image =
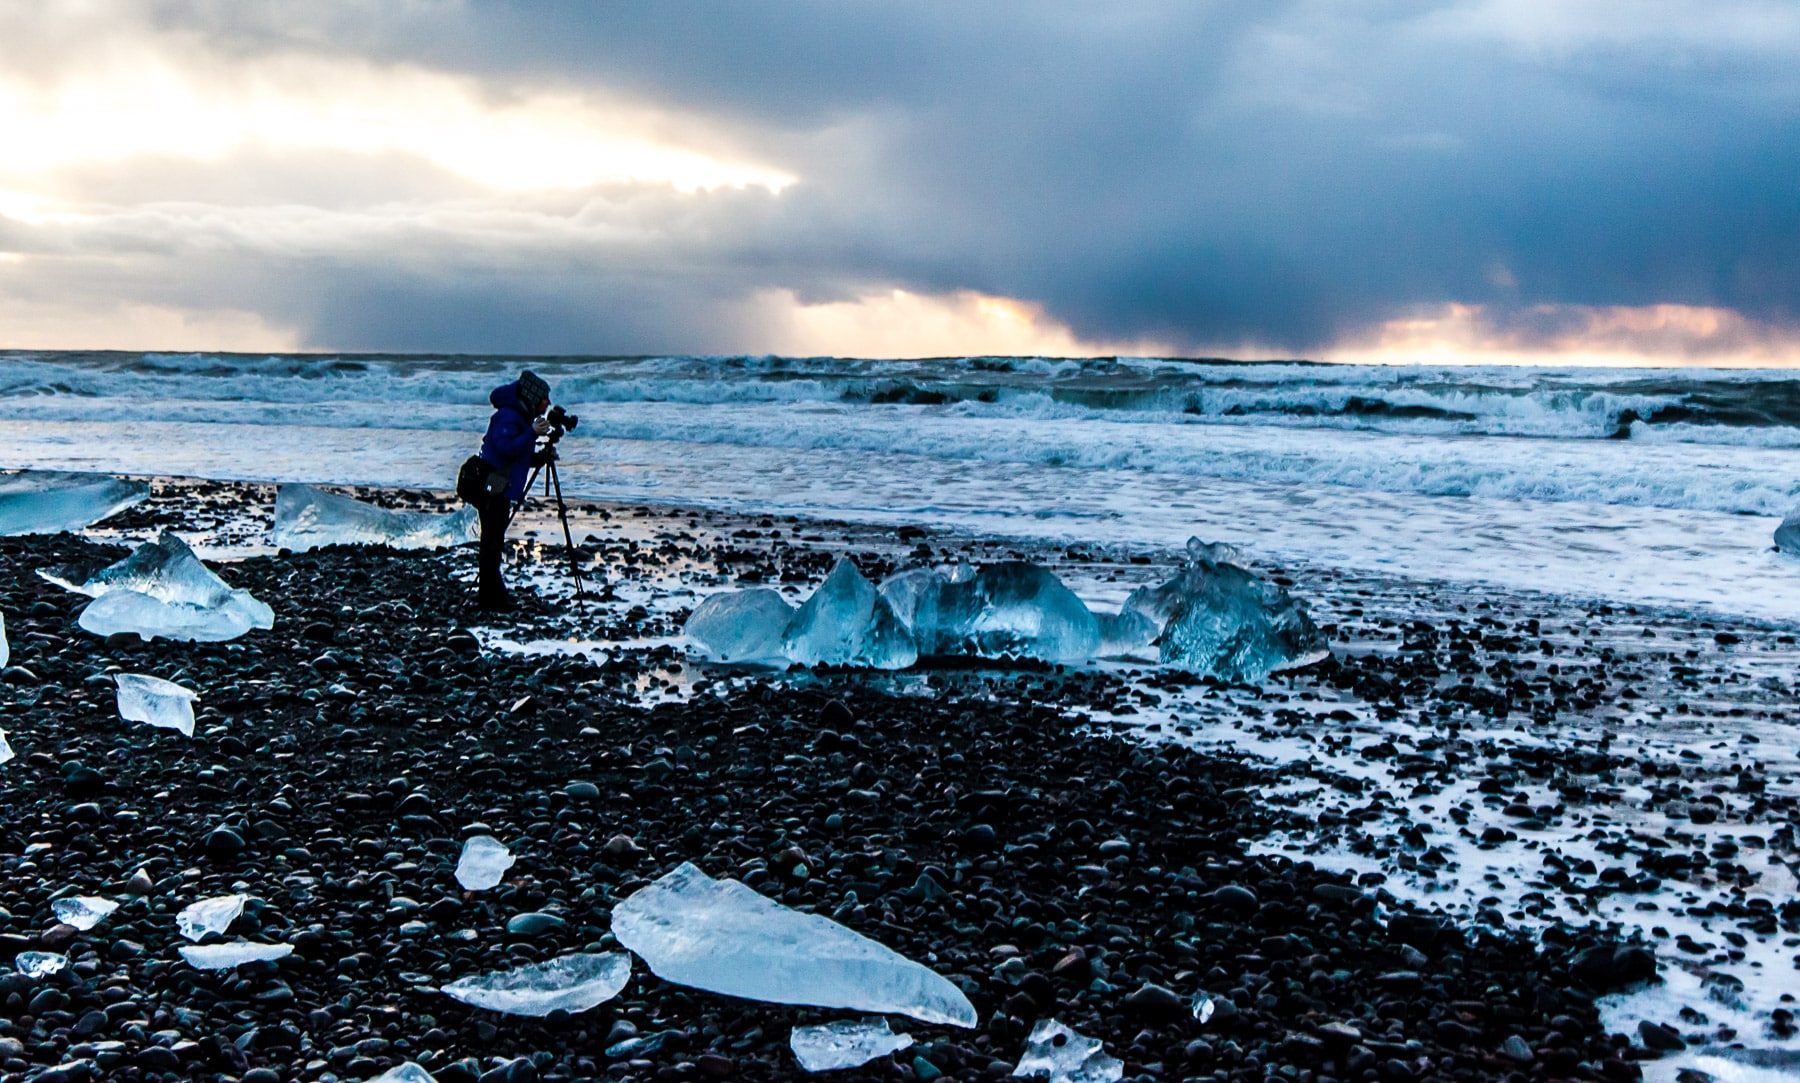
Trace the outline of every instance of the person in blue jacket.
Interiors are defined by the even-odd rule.
[[[527,370],[515,381],[497,388],[489,395],[494,411],[479,453],[490,469],[485,500],[479,507],[480,537],[477,605],[482,609],[505,610],[514,605],[500,575],[505,532],[513,503],[523,499],[529,470],[553,453],[553,449],[536,450],[536,439],[546,433],[550,425],[544,416],[550,405],[550,390],[545,380]]]

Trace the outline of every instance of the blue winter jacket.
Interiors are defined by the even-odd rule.
[[[523,498],[536,437],[531,428],[532,417],[520,402],[517,381],[496,388],[490,395],[490,400],[495,409],[481,447],[480,457],[496,470],[504,471],[508,474],[507,499],[517,501]]]

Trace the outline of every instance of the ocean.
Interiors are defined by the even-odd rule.
[[[1771,531],[1800,500],[1800,379],[1780,371],[1344,366],[1290,362],[974,357],[902,361],[760,357],[472,357],[12,352],[0,354],[0,465],[231,479],[447,487],[488,419],[487,391],[529,366],[550,381],[556,401],[581,419],[561,444],[564,490],[578,497],[887,524],[918,523],[985,536],[1154,550],[1179,547],[1190,535],[1233,544],[1257,559],[1782,621],[1800,610],[1800,562],[1772,550]]]

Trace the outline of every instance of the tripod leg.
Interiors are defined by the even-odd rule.
[[[554,484],[554,493],[570,563],[570,571],[576,586],[578,598],[585,600],[585,591],[582,576],[578,566],[576,554],[568,521],[566,508],[560,484],[560,477],[554,462],[549,464],[546,487]]]
[[[507,518],[506,524],[509,528],[517,513],[523,508],[536,481],[538,474],[543,468],[539,465],[533,472],[528,479],[527,483],[523,490],[524,494],[512,508]],[[548,481],[546,481],[546,495],[548,495]]]

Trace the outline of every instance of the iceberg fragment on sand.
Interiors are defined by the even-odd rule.
[[[166,530],[156,541],[143,544],[129,556],[77,582],[73,577],[41,570],[38,574],[52,583],[96,599],[84,609],[77,623],[86,631],[103,636],[132,631],[147,640],[157,637],[208,642],[231,640],[254,628],[267,629],[273,626],[273,610],[246,591],[232,588],[204,565],[182,539]]]
[[[926,1022],[974,1027],[977,1013],[963,993],[942,976],[827,918],[792,910],[733,880],[714,880],[690,863],[685,863],[615,906],[611,929],[621,944],[644,959],[654,973],[666,980],[714,992],[763,1001],[906,1015]]]
[[[790,660],[803,665],[845,665],[884,669],[902,669],[915,663],[918,653],[912,637],[888,603],[847,558],[840,558],[825,581],[794,614],[783,637],[783,651]]]
[[[921,654],[964,654],[991,657],[1007,655],[1025,656],[1053,662],[1079,662],[1098,656],[1102,646],[1101,624],[1082,601],[1047,569],[1025,562],[1002,562],[970,572],[962,568],[954,579],[928,568],[903,572],[883,582],[880,591],[912,632]]]
[[[684,625],[684,632],[695,641],[709,658],[717,662],[781,664],[786,661],[782,648],[783,638],[795,610],[777,591],[765,587],[711,595],[696,606]]]
[[[586,1011],[615,997],[627,984],[631,970],[630,956],[624,953],[572,953],[538,963],[492,973],[462,978],[442,987],[442,992],[466,1004],[506,1014],[541,1017],[559,1009],[573,1014]]]
[[[482,891],[492,889],[500,883],[505,873],[517,861],[506,847],[492,836],[478,835],[465,840],[454,875],[464,889],[470,891]]]
[[[1800,556],[1800,509],[1796,509],[1778,526],[1774,533],[1774,541],[1777,548],[1790,555]]]
[[[55,900],[52,904],[52,913],[60,921],[82,931],[91,929],[119,908],[120,903],[101,897],[72,896]]]
[[[119,673],[114,675],[117,692],[117,708],[122,719],[146,723],[154,727],[174,729],[189,737],[193,735],[195,722],[193,704],[198,698],[195,692],[175,683],[148,675]]]
[[[790,1045],[801,1067],[809,1073],[853,1068],[911,1046],[915,1041],[910,1034],[893,1034],[885,1018],[874,1022],[839,1021],[817,1026],[794,1027],[791,1033]]]
[[[1307,615],[1304,607],[1277,585],[1252,574],[1237,563],[1238,554],[1226,545],[1207,545],[1191,537],[1186,565],[1179,576],[1159,586],[1138,589],[1127,600],[1123,609],[1138,612],[1161,628],[1160,657],[1162,662],[1231,682],[1256,683],[1275,671],[1307,665],[1329,655],[1328,643]]]
[[[53,975],[66,968],[69,961],[65,954],[34,951],[21,951],[14,957],[14,966],[17,972],[29,978],[41,978]]]
[[[1123,1078],[1123,1062],[1104,1053],[1099,1040],[1080,1035],[1053,1019],[1043,1019],[1036,1024],[1028,1038],[1025,1051],[1012,1073],[1013,1077],[1044,1077],[1051,1083],[1116,1083]]]
[[[454,547],[477,539],[478,512],[472,505],[448,514],[387,509],[303,484],[285,484],[277,490],[272,537],[273,545],[298,552],[331,545],[379,545],[402,549]]]
[[[178,913],[176,919],[177,929],[184,938],[197,942],[212,934],[222,934],[241,915],[248,897],[242,893],[205,899],[188,906]]]
[[[367,1081],[367,1083],[437,1083],[436,1077],[415,1062],[407,1061]]]
[[[289,944],[267,944],[239,941],[209,945],[182,945],[178,950],[185,961],[195,969],[206,970],[227,969],[248,963],[274,961],[290,955],[294,949]]]
[[[26,471],[0,476],[0,536],[69,531],[89,526],[145,499],[149,494],[149,486],[143,482],[123,480],[106,475],[55,471]]]

